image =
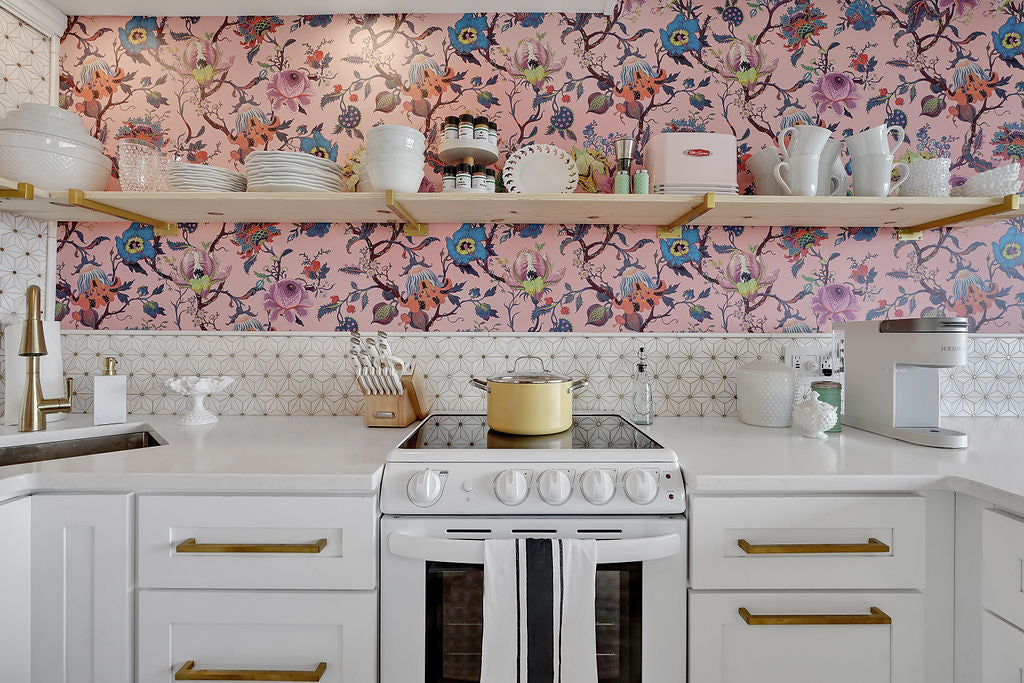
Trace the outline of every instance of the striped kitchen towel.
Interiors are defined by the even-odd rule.
[[[597,683],[595,609],[596,541],[592,539],[520,539],[489,539],[484,541],[484,588],[482,660],[481,683]]]

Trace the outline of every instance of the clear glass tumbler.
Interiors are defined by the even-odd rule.
[[[140,141],[121,141],[118,145],[118,167],[121,187],[122,191],[135,192],[147,191],[154,184],[154,180],[157,176],[162,175],[160,167],[157,163],[158,153],[158,148],[151,143]]]

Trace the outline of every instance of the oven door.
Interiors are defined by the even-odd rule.
[[[381,574],[380,661],[381,683],[471,683],[479,681],[482,635],[483,587],[483,540],[489,538],[540,537],[597,538],[596,628],[599,683],[677,683],[685,678],[686,528],[683,516],[620,518],[584,517],[451,517],[385,517],[381,524]]]

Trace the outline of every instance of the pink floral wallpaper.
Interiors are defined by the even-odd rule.
[[[904,125],[914,154],[951,156],[956,179],[1024,156],[1024,10],[1017,4],[959,0],[712,0],[704,3],[621,0],[611,16],[546,14],[73,18],[61,44],[61,105],[80,114],[112,157],[121,139],[149,139],[194,162],[242,170],[246,155],[254,149],[289,149],[333,159],[354,186],[365,130],[380,122],[412,125],[436,143],[444,116],[469,111],[498,121],[502,157],[523,145],[546,142],[571,150],[580,168],[580,192],[608,192],[613,137],[630,133],[638,138],[637,161],[650,134],[663,130],[733,132],[740,142],[740,191],[753,191],[741,160],[772,141],[773,132],[795,123],[823,124],[842,136],[882,122]],[[1024,222],[929,234],[920,242],[898,242],[893,231],[690,226],[678,240],[658,240],[652,226],[518,225],[432,225],[429,238],[408,238],[389,225],[216,223],[182,226],[177,238],[157,238],[150,227],[136,224],[67,224],[59,234],[58,315],[68,328],[221,330],[766,331],[828,330],[838,320],[926,315],[965,315],[975,331],[1024,331]],[[424,192],[439,185],[437,158],[431,158]]]

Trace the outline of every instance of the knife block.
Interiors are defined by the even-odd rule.
[[[399,395],[377,395],[364,393],[364,425],[372,427],[404,427],[419,419],[425,418],[430,412],[430,401],[427,395],[422,375],[418,367],[414,367],[412,373],[401,376],[404,393]]]

